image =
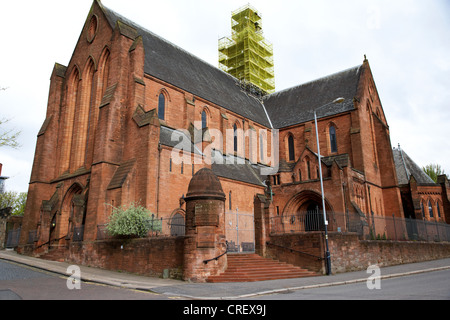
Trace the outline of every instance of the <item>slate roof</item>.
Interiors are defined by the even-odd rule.
[[[213,154],[213,163],[211,167],[212,171],[219,177],[221,177],[239,181],[259,186],[265,186],[264,180],[268,177],[261,175],[261,169],[263,166],[256,164],[252,164],[247,160],[240,158],[234,156],[228,155],[224,157],[222,153],[216,150],[215,150]]]
[[[138,25],[99,3],[101,6],[112,28],[114,29],[118,20],[136,29],[138,33],[142,37],[145,50],[145,65],[144,70],[146,74],[153,76],[224,108],[236,113],[264,126],[270,127],[270,121],[267,116],[263,106],[260,101],[244,92],[240,89],[238,80],[230,75],[215,67],[207,63],[177,46]]]
[[[132,169],[133,168],[136,161],[135,159],[131,159],[121,164],[120,165],[117,169],[113,177],[108,186],[107,190],[118,189],[116,188],[121,188],[127,177],[129,173]]]
[[[399,185],[404,185],[409,184],[410,178],[412,174],[419,185],[435,185],[435,183],[405,152],[399,148],[393,148],[393,154],[397,175]]]
[[[318,107],[317,114],[318,118],[354,110],[353,99],[356,95],[359,81],[362,71],[362,65],[355,67],[326,77],[269,95],[264,98],[264,104],[275,128],[281,128],[309,121],[314,119],[314,112]],[[336,99],[341,97],[345,99],[343,103],[333,103]]]
[[[160,143],[163,145],[178,149],[187,152],[193,153],[198,155],[202,155],[202,153],[192,142],[188,132],[184,132],[180,130],[175,130],[161,125],[160,130]]]

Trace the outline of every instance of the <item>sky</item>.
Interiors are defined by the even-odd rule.
[[[392,148],[400,144],[402,148],[420,167],[437,162],[449,175],[450,171],[449,125],[450,115],[450,0],[317,0],[313,1],[295,0],[270,1],[266,0],[168,0],[164,1],[142,0],[102,0],[104,5],[193,54],[214,66],[218,65],[218,38],[231,35],[231,12],[249,3],[261,13],[264,34],[274,47],[276,91],[287,89],[361,64],[367,55],[390,130]],[[22,0],[18,1],[2,1],[0,13],[0,88],[7,88],[0,91],[0,119],[11,119],[1,130],[10,129],[22,130],[19,150],[0,146],[0,161],[3,165],[2,176],[8,176],[5,190],[23,192],[28,190],[38,131],[45,119],[51,72],[55,62],[68,66],[93,0],[62,1],[58,0]]]

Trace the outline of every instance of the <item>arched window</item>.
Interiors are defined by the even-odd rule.
[[[238,150],[238,133],[237,126],[235,123],[233,127],[234,135],[234,152],[237,152]]]
[[[436,203],[437,209],[438,218],[441,218],[440,208],[439,203],[439,201]]]
[[[294,143],[294,139],[292,135],[289,135],[288,141],[289,157],[289,161],[295,161],[295,152]]]
[[[86,160],[86,148],[88,136],[89,115],[92,105],[92,99],[94,88],[94,78],[96,70],[95,64],[93,59],[90,57],[83,73],[83,78],[81,84],[81,88],[82,92],[80,98],[80,102],[77,106],[75,115],[74,138],[73,142],[74,146],[71,156],[71,167],[76,170],[84,165]]]
[[[330,147],[331,153],[337,153],[337,146],[336,129],[334,125],[330,126],[329,131],[330,143]]]
[[[433,211],[431,202],[429,199],[428,203],[428,207],[429,213],[430,218],[433,218]]]
[[[308,158],[306,161],[307,166],[307,170],[308,180],[311,180],[311,172],[310,161]]]
[[[79,86],[80,79],[80,75],[79,70],[75,66],[69,79],[67,87],[65,112],[64,129],[62,143],[61,148],[60,171],[61,174],[66,171],[70,169],[70,156],[72,148],[72,139],[74,128],[74,124],[75,112],[77,101]]]
[[[161,93],[159,96],[158,107],[158,118],[161,120],[165,120],[165,98],[164,94]]]
[[[202,126],[202,130],[203,129],[207,128],[207,114],[205,110],[204,109],[201,115]]]
[[[265,150],[264,148],[265,144],[265,140],[264,131],[261,131],[260,134],[260,140],[259,144],[260,148],[260,162],[263,162],[265,157],[264,158]]]

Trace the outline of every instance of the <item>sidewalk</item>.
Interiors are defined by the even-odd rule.
[[[339,285],[362,282],[366,282],[371,275],[364,271],[352,272],[328,276],[266,281],[245,283],[190,283],[177,280],[141,276],[130,274],[105,270],[83,266],[80,266],[82,281],[98,283],[132,289],[149,291],[174,297],[179,297],[202,300],[231,300],[245,298],[260,295],[286,292],[296,290]],[[439,260],[381,268],[381,279],[389,278],[434,271],[450,269],[450,259]],[[41,269],[47,271],[67,276],[67,269],[71,264],[63,262],[56,262],[20,255],[13,251],[0,251],[0,259],[17,263]]]

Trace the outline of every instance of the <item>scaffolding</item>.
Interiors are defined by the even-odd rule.
[[[261,16],[258,11],[249,5],[232,12],[232,36],[219,39],[219,68],[245,83],[251,83],[262,91],[263,95],[275,92],[274,59],[273,61],[273,45],[264,38],[262,29]]]

